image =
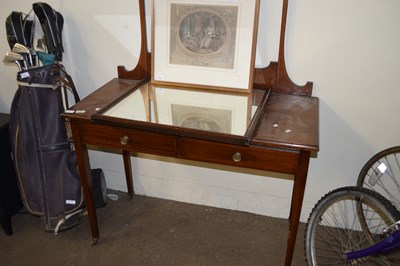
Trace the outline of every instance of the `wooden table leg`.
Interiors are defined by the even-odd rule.
[[[80,177],[88,215],[89,222],[91,230],[92,236],[92,240],[91,244],[94,245],[97,243],[99,236],[99,231],[98,227],[96,209],[94,206],[91,190],[91,170],[90,166],[88,153],[87,146],[83,144],[78,141],[74,140],[75,150]]]
[[[126,150],[122,151],[123,155],[124,166],[126,179],[128,194],[129,200],[133,198],[134,191],[133,186],[133,180],[132,169],[131,160],[130,151],[124,151]]]
[[[286,251],[285,262],[285,266],[290,266],[292,261],[297,235],[304,194],[306,183],[310,155],[310,151],[300,151],[299,157],[296,171],[294,181],[292,196],[290,213],[289,220],[290,224]]]

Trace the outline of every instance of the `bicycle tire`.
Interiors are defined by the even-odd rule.
[[[395,146],[390,148],[380,151],[367,161],[367,162],[360,171],[357,181],[357,186],[362,187],[366,187],[379,193],[391,201],[393,205],[397,207],[400,211],[400,146]]]
[[[307,265],[330,265],[330,263],[340,265],[354,265],[355,262],[346,261],[343,257],[344,253],[350,251],[364,248],[382,239],[383,235],[381,231],[400,219],[400,212],[386,198],[374,191],[365,188],[353,186],[355,187],[345,187],[334,190],[328,193],[320,199],[314,207],[309,217],[305,233],[305,253]],[[362,265],[399,265],[400,261],[400,254],[393,253],[378,257],[367,257],[357,262],[362,262]],[[374,231],[371,227],[366,233],[361,223],[358,215],[360,203],[363,207],[366,215],[365,219],[370,225],[374,225]],[[369,233],[373,230],[373,234]]]

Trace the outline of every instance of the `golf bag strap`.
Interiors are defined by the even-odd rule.
[[[69,84],[66,86],[70,89],[74,96],[75,102],[76,103],[80,101],[80,98],[73,81],[72,77],[66,72],[64,67],[62,67],[63,72],[65,76],[65,80],[64,80],[63,84]],[[66,81],[68,82],[65,82]]]

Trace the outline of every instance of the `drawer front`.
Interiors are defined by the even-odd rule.
[[[103,125],[93,124],[83,124],[80,129],[82,136],[82,142],[93,145],[104,146],[121,150],[126,150],[161,155],[172,156],[176,156],[176,137],[149,132]]]
[[[235,166],[249,168],[293,174],[296,167],[299,153],[297,151],[274,149],[259,147],[250,147],[212,142],[208,141],[180,138],[178,144],[179,153],[178,156],[185,159]]]

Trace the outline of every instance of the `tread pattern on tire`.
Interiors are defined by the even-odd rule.
[[[330,206],[331,202],[335,202],[343,198],[347,195],[352,193],[352,191],[361,195],[366,195],[366,196],[376,200],[381,205],[382,209],[385,208],[392,217],[393,221],[400,220],[400,211],[387,199],[380,194],[372,190],[363,187],[351,186],[349,187],[342,187],[331,191],[325,194],[316,204],[311,212],[307,222],[304,240],[305,238],[304,249],[305,253],[306,261],[309,265],[313,265],[311,262],[311,249],[310,245],[312,237],[312,232],[310,232],[310,227],[313,228],[318,221],[318,220],[322,215],[321,211],[325,212],[326,206]]]

